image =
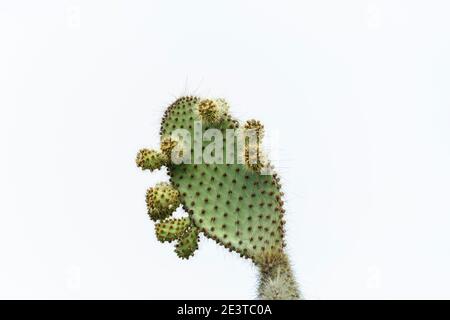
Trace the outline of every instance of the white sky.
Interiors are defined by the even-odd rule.
[[[272,136],[280,136],[276,156],[287,201],[288,249],[306,299],[382,298],[450,298],[450,68],[449,1],[259,1],[91,1],[10,1],[0,1],[0,298],[254,298],[257,271],[247,262],[203,238],[196,256],[187,262],[178,260],[171,245],[157,242],[145,208],[145,190],[167,176],[162,172],[156,174],[142,173],[133,163],[139,147],[157,147],[160,118],[165,107],[179,95],[190,93],[228,99],[232,112],[242,120],[259,118]]]

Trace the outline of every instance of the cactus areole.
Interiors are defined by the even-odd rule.
[[[192,256],[198,247],[200,233],[214,240],[219,244],[245,258],[251,259],[260,270],[258,295],[259,299],[300,299],[300,294],[288,258],[284,251],[284,212],[280,180],[262,151],[261,143],[264,132],[263,126],[259,121],[251,120],[241,124],[230,115],[227,102],[222,99],[202,99],[197,97],[187,96],[178,99],[167,108],[162,120],[160,132],[161,139],[160,150],[143,149],[139,151],[136,160],[137,165],[143,169],[152,171],[165,166],[170,177],[170,183],[161,183],[148,190],[146,197],[148,212],[151,219],[155,221],[156,238],[160,241],[176,241],[175,253],[181,258],[186,259]],[[170,217],[180,204],[187,213],[187,217],[176,219]]]

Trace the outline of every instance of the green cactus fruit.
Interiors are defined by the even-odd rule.
[[[176,253],[180,258],[187,259],[194,254],[195,250],[197,250],[198,246],[199,236],[199,232],[198,230],[194,225],[187,230],[179,240],[179,241],[176,246],[175,251]]]
[[[180,203],[179,192],[168,183],[161,183],[152,188],[148,189],[146,196],[147,207],[149,216],[153,220],[158,220],[167,218],[170,214],[174,212]]]
[[[198,247],[198,236],[199,232],[227,248],[254,262],[260,270],[259,299],[298,299],[300,295],[287,257],[284,251],[284,212],[280,180],[262,151],[263,125],[258,121],[252,119],[241,126],[228,112],[228,104],[222,99],[201,99],[197,97],[182,97],[169,106],[163,117],[160,131],[161,137],[161,151],[154,151],[154,154],[162,154],[169,159],[166,164],[170,178],[170,186],[166,184],[150,189],[147,198],[149,213],[153,220],[167,218],[180,202],[188,214],[187,221],[164,220],[157,225],[157,238],[162,241],[177,240],[176,253],[183,258],[189,258]],[[171,156],[178,147],[184,155],[183,162],[177,161]],[[241,145],[235,140],[244,137]]]
[[[160,152],[154,151],[156,150],[141,149],[138,153],[136,158],[136,162],[137,166],[142,168],[144,170],[149,170],[151,171],[156,170],[161,168],[162,166],[167,164],[169,158],[164,154]]]
[[[175,219],[167,219],[156,224],[155,228],[157,239],[162,242],[168,241],[169,242],[180,238],[191,225],[190,219],[186,217],[187,218]]]

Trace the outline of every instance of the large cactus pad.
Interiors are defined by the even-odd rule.
[[[157,234],[160,240],[178,240],[176,253],[183,258],[188,258],[197,247],[198,231],[227,248],[253,260],[257,264],[268,263],[282,254],[284,244],[283,239],[283,200],[278,177],[274,173],[266,174],[270,165],[262,154],[261,140],[263,135],[263,126],[257,121],[251,120],[241,125],[229,114],[227,103],[221,99],[212,100],[193,97],[182,97],[169,106],[164,115],[161,126],[161,151],[156,151],[144,149],[139,152],[136,162],[140,168],[154,170],[164,165],[167,167],[171,185],[155,186],[150,193],[152,202],[148,205],[149,213],[153,220],[161,220],[156,230],[165,234]],[[237,140],[229,141],[230,134],[234,131],[242,133],[252,129],[256,134],[257,140],[246,143],[244,148],[240,152]],[[178,223],[167,216],[174,211],[178,200],[188,214],[189,223],[184,220]],[[184,163],[174,159],[174,155],[184,156]],[[180,130],[185,130],[189,135],[180,138]],[[206,159],[209,154],[214,161]],[[220,144],[217,137],[224,140]],[[249,145],[257,143],[253,148]],[[166,197],[161,200],[156,197]],[[239,137],[239,133],[234,136]]]

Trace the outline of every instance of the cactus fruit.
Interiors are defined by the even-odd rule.
[[[199,233],[214,240],[221,245],[245,258],[251,259],[260,271],[258,297],[262,299],[299,299],[300,295],[288,258],[284,251],[284,212],[280,180],[262,151],[263,126],[259,121],[251,120],[242,125],[230,115],[227,102],[222,99],[203,99],[189,96],[180,98],[169,106],[163,117],[160,131],[161,139],[160,151],[144,149],[139,151],[136,160],[137,165],[143,169],[154,170],[166,166],[170,179],[170,183],[162,183],[148,190],[147,195],[148,214],[152,220],[156,221],[156,236],[159,241],[177,241],[175,252],[181,258],[190,258],[198,247]],[[187,217],[175,219],[168,217],[180,204],[187,213]],[[174,159],[181,154],[183,159]],[[241,138],[241,144],[235,142]]]
[[[176,210],[180,203],[179,198],[179,192],[168,183],[161,183],[153,188],[148,189],[146,196],[147,207],[150,218],[153,220],[165,219],[172,213]]]
[[[136,159],[136,164],[143,169],[147,169],[151,171],[158,169],[162,166],[168,163],[168,159],[169,159],[166,155],[160,152],[158,152],[154,150],[143,149],[139,151],[139,152]]]

